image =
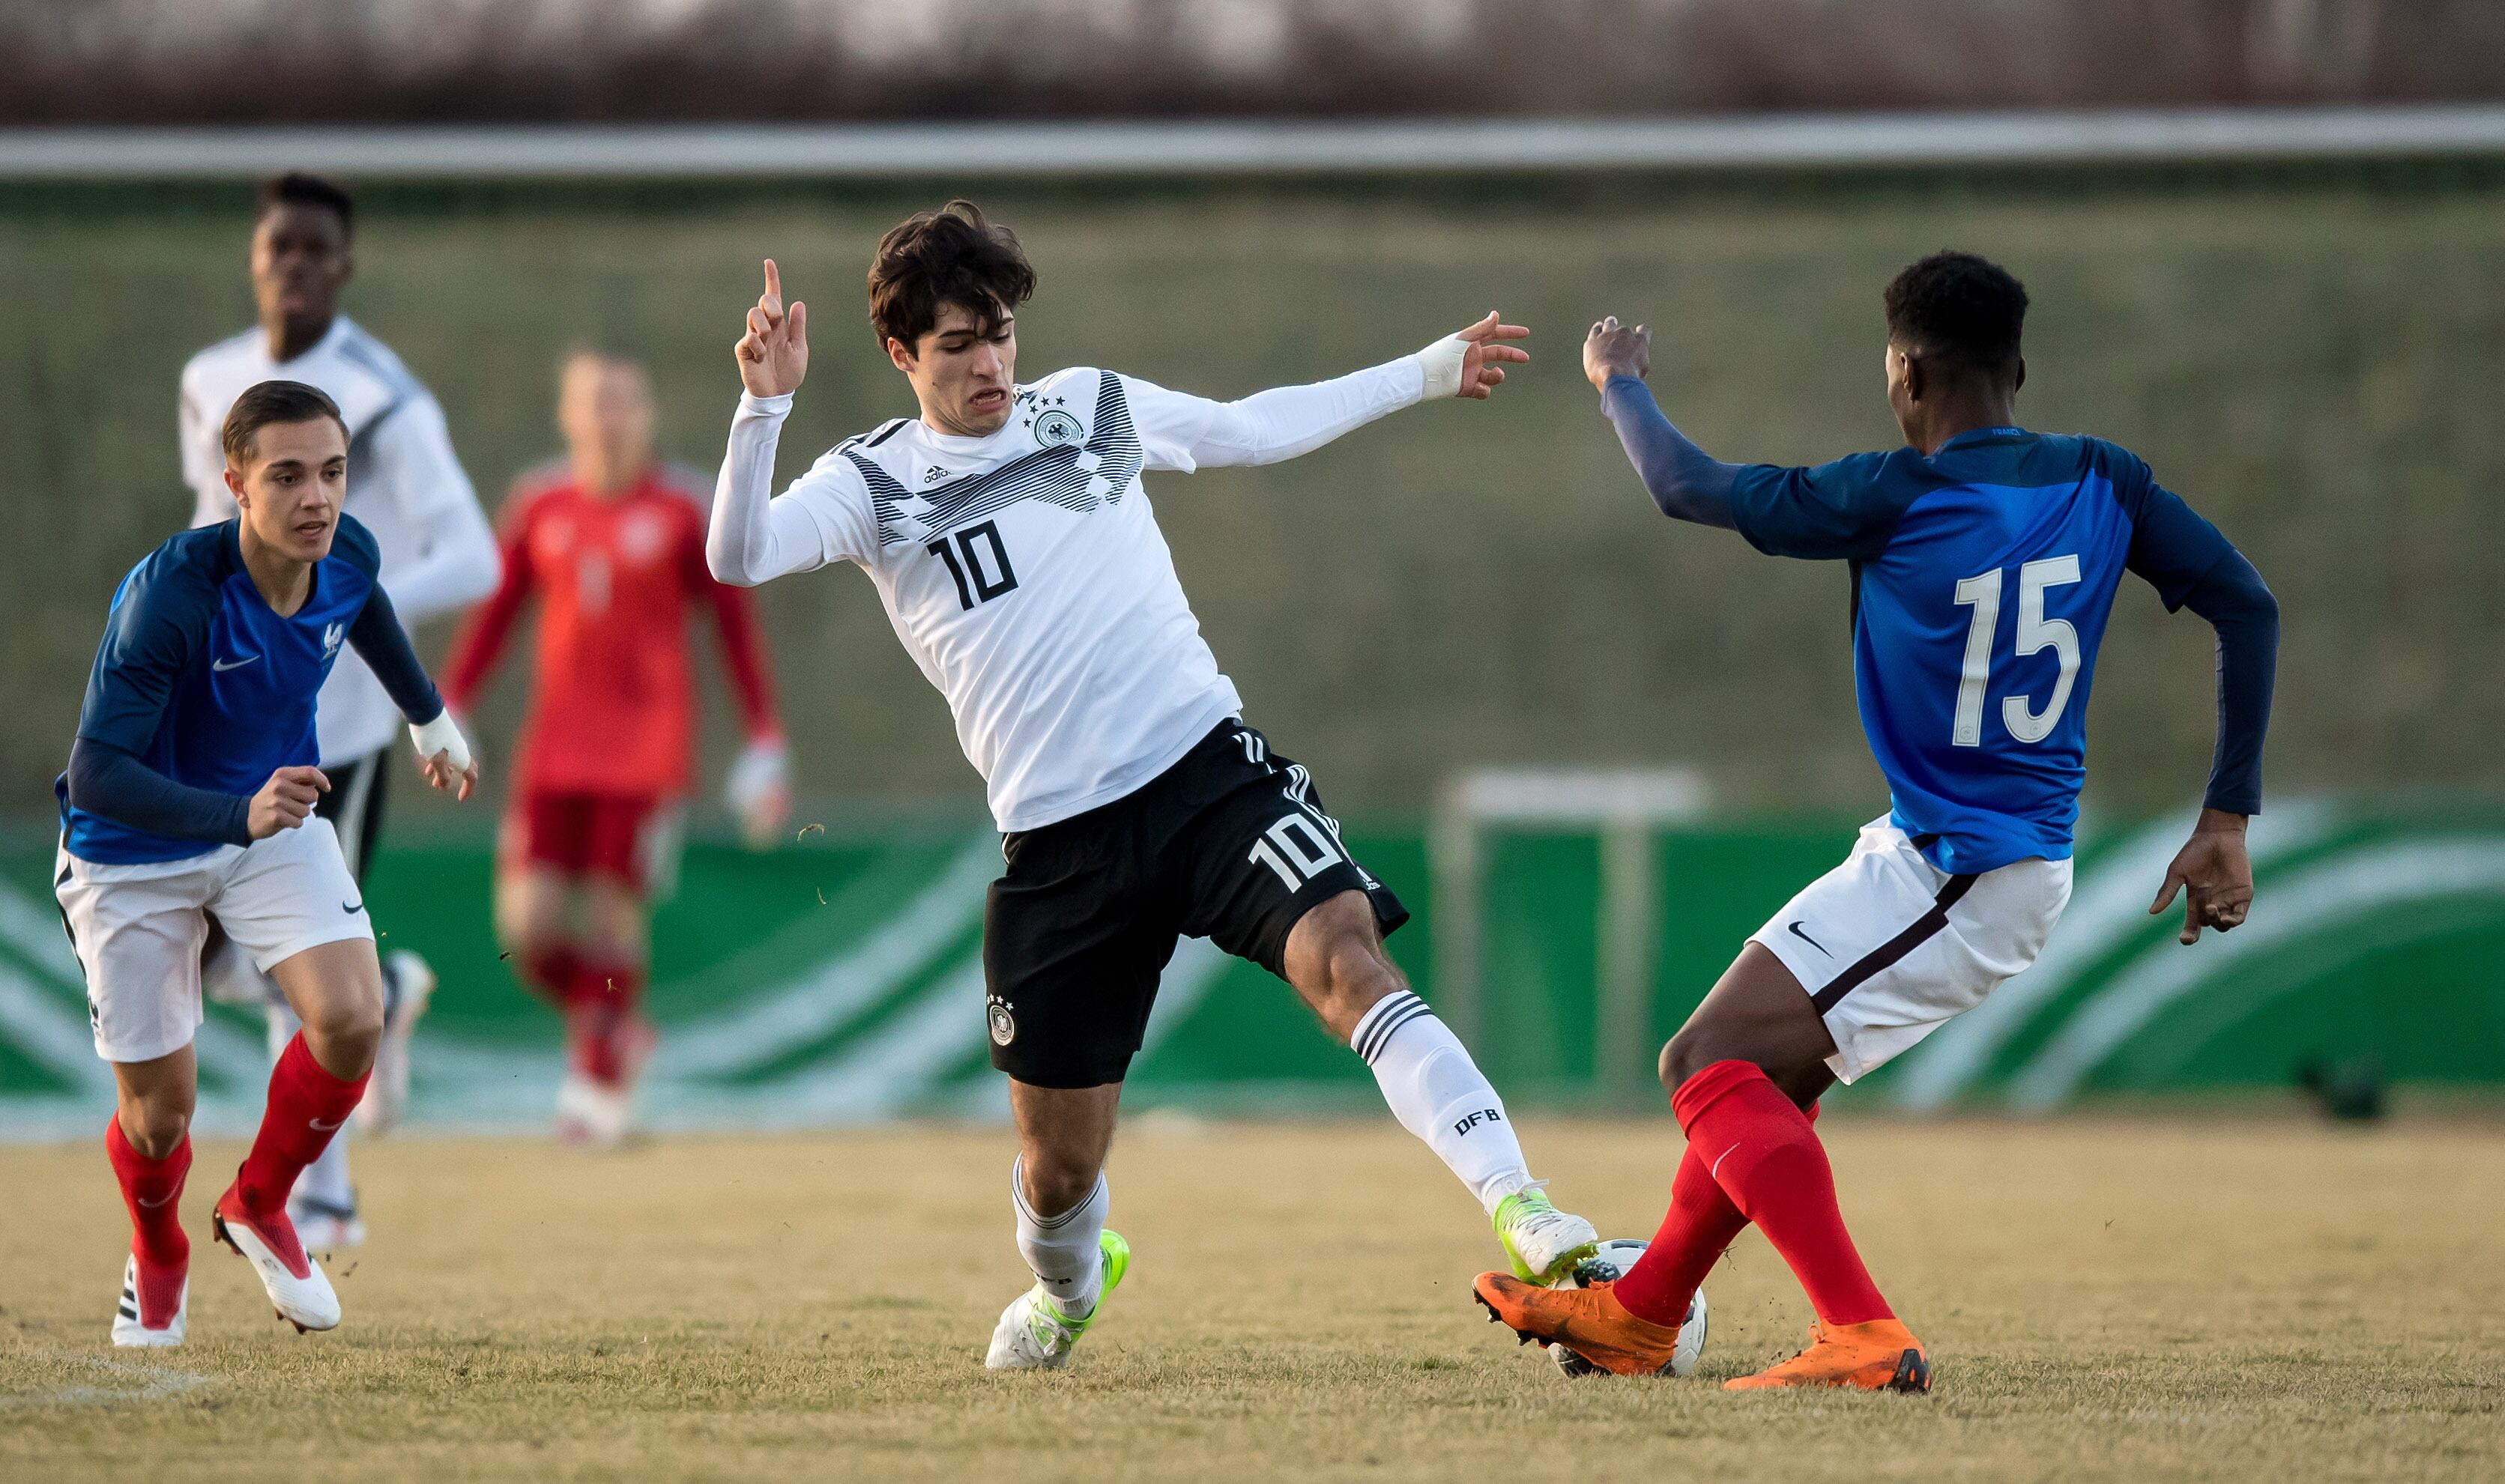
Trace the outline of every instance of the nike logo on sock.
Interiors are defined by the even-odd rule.
[[[213,671],[221,673],[245,666],[256,661],[262,656],[255,654],[231,661],[213,659]]]
[[[1788,925],[1788,930],[1821,953],[1831,958],[1832,954],[1805,932],[1799,921],[1794,921]]]
[[[317,1119],[308,1119],[308,1126],[315,1131],[329,1132],[337,1130],[346,1120],[344,1115],[339,1119],[327,1124]]]
[[[154,1209],[160,1208],[173,1199],[180,1192],[171,1192],[154,1201],[134,1197],[136,1204],[145,1209]]]
[[[343,912],[353,915],[365,911],[364,905],[361,901],[353,903],[343,902],[342,907]]]

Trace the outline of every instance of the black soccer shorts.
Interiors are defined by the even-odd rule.
[[[1006,871],[988,891],[984,938],[988,1026],[994,1066],[1028,1085],[1075,1089],[1120,1081],[1140,1047],[1160,978],[1181,936],[1201,936],[1284,977],[1284,949],[1293,925],[1312,907],[1348,890],[1366,892],[1383,934],[1394,932],[1409,915],[1392,893],[1351,858],[1303,767],[1272,753],[1260,733],[1232,719],[1218,725],[1177,763],[1132,795],[1070,819],[1004,837]]]

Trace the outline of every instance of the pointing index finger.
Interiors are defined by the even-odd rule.
[[[767,296],[779,300],[782,294],[779,276],[779,270],[775,261],[769,258],[762,261],[764,289]]]

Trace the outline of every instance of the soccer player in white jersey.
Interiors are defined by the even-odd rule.
[[[353,201],[343,189],[314,176],[288,173],[264,185],[248,261],[260,324],[195,354],[181,373],[179,420],[183,474],[195,498],[194,527],[234,518],[220,432],[229,408],[244,389],[274,378],[312,384],[337,404],[352,435],[348,510],[380,547],[382,583],[403,621],[413,623],[469,606],[496,588],[500,561],[493,534],[450,443],[442,408],[390,350],[337,310],[339,295],[352,275]],[[361,882],[376,844],[399,713],[370,668],[353,652],[340,656],[318,699],[320,764],[333,785],[317,808],[335,825],[349,865]],[[388,1006],[385,1034],[358,1121],[370,1135],[387,1131],[406,1105],[409,1037],[435,982],[419,956],[403,949],[384,958]],[[364,1240],[344,1141],[333,1141],[292,1194],[289,1211],[308,1250],[344,1249]],[[266,1007],[273,1057],[295,1034],[300,1022],[276,985],[222,936],[211,947],[205,981],[214,998]]]
[[[906,220],[881,241],[869,276],[870,318],[888,357],[912,386],[921,412],[839,444],[769,501],[779,431],[807,369],[804,305],[785,306],[774,263],[735,353],[744,384],[712,515],[707,557],[717,578],[742,585],[847,561],[867,571],[903,644],[947,700],[1004,837],[1005,875],[991,886],[985,920],[986,1014],[994,1065],[1006,1073],[1020,1148],[1011,1178],[1017,1247],[1039,1282],[1004,1312],[986,1358],[992,1368],[1059,1368],[1127,1267],[1129,1249],[1107,1225],[1105,1174],[1121,1083],[1180,935],[1202,936],[1288,980],[1332,1034],[1365,1058],[1397,1119],[1434,1150],[1482,1203],[1516,1273],[1537,1283],[1560,1277],[1596,1243],[1591,1223],[1554,1209],[1533,1180],[1500,1101],[1461,1043],[1406,983],[1381,941],[1408,913],[1347,851],[1308,774],[1241,720],[1242,703],[1201,635],[1140,481],[1144,471],[1276,463],[1418,402],[1490,396],[1528,331],[1488,318],[1415,354],[1333,379],[1218,403],[1088,367],[1017,382],[1015,316],[1037,280],[1014,236],[966,201]]]

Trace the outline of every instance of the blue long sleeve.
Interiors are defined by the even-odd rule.
[[[2278,635],[2279,605],[2250,562],[2240,552],[2230,550],[2186,593],[2182,604],[2211,623],[2216,633],[2217,737],[2205,807],[2246,816],[2259,811],[2261,796],[2261,760],[2272,704]]]
[[[1658,508],[1670,517],[1726,529],[1737,528],[1732,510],[1732,494],[1742,466],[1713,460],[1667,420],[1646,384],[1635,376],[1611,376],[1603,389],[1603,410],[1614,427],[1629,457]]]
[[[74,741],[65,778],[66,797],[73,806],[130,828],[178,838],[217,844],[250,845],[248,798],[179,783],[153,769],[127,751],[83,735]]]
[[[377,583],[349,628],[348,640],[372,671],[409,723],[422,725],[442,713],[444,703],[414,651],[386,592]]]

